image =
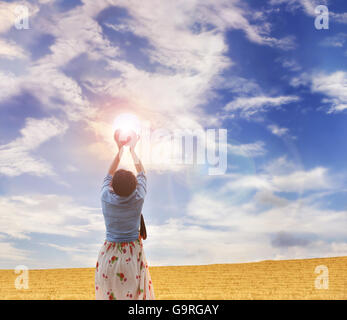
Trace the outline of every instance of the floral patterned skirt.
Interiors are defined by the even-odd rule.
[[[138,240],[129,242],[113,242],[105,241],[99,252],[95,273],[95,296],[96,300],[124,300],[128,299],[139,300],[153,300],[155,299],[153,286],[150,275],[148,266],[143,248],[142,240],[140,237]]]

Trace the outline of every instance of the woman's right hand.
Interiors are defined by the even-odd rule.
[[[116,142],[119,150],[126,144],[129,142],[130,137],[127,138],[127,140],[121,141],[119,140],[120,136],[120,131],[119,129],[115,131],[114,135],[114,139]]]

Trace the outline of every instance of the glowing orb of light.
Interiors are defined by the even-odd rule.
[[[114,137],[116,140],[116,133],[119,132],[119,140],[123,142],[129,139],[129,141],[124,145],[128,146],[131,145],[133,141],[135,141],[136,137],[139,133],[140,129],[140,122],[137,116],[133,114],[129,113],[123,113],[118,116],[114,121],[113,125],[114,133]]]

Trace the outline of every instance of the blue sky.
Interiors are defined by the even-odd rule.
[[[33,1],[1,1],[0,9],[0,268],[15,268],[18,264],[32,268],[93,267],[105,234],[99,196],[100,186],[116,150],[112,137],[112,121],[120,113],[131,112],[150,124],[152,129],[227,129],[228,168],[223,175],[209,175],[206,165],[161,165],[145,163],[148,174],[148,195],[143,209],[149,236],[145,243],[147,257],[151,265],[179,265],[246,262],[250,261],[338,256],[347,255],[346,147],[347,125],[347,6],[345,1],[310,0],[228,1],[148,1],[139,5],[137,1],[107,0],[37,0]],[[316,30],[314,23],[317,15],[314,10],[319,3],[329,8],[329,29]],[[16,9],[20,4],[29,10],[29,29],[16,29]]]

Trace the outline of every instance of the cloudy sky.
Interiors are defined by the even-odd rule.
[[[347,173],[346,169],[347,151],[347,5],[345,0],[267,0],[170,1],[150,0],[143,2],[128,0],[33,0],[33,1],[0,1],[0,268],[15,268],[18,264],[32,268],[93,267],[105,234],[99,196],[101,184],[116,150],[112,137],[112,121],[120,113],[131,112],[150,125],[152,129],[226,129],[228,158],[226,174],[209,175],[205,165],[158,166],[151,163],[146,164],[148,175],[148,195],[143,209],[149,238],[145,241],[146,255],[151,265],[173,265],[246,262],[270,259],[289,259],[347,255]],[[320,3],[329,8],[329,29],[315,29],[316,7]],[[28,21],[18,19],[24,7],[29,11]]]

